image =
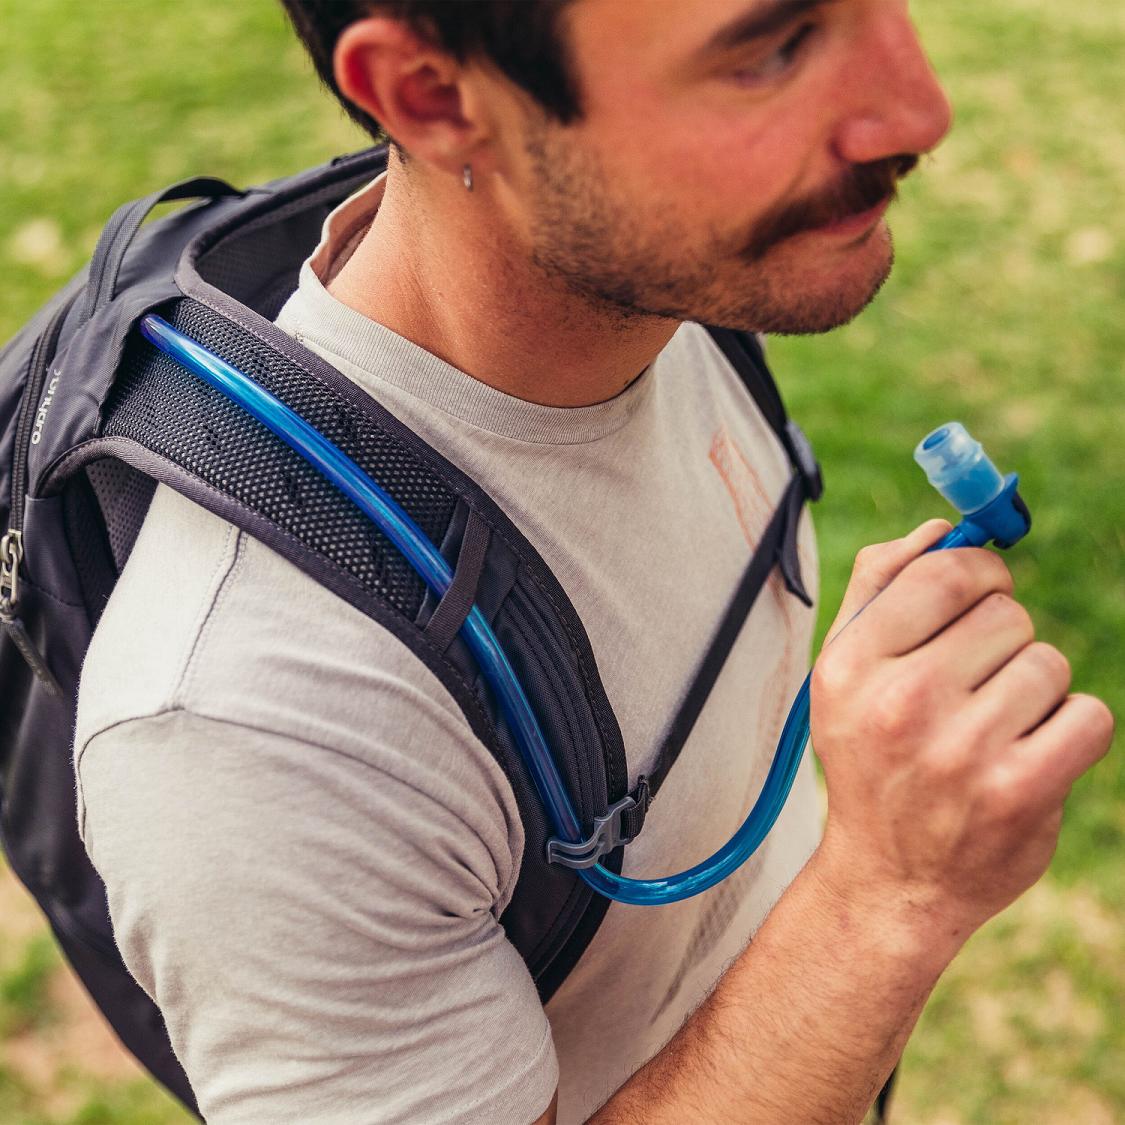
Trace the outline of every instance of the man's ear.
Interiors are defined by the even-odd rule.
[[[384,17],[368,17],[347,25],[334,50],[334,70],[336,82],[343,95],[376,120],[412,157],[459,176],[464,165],[475,158],[487,133],[476,99],[470,94],[467,70],[458,60],[413,31],[405,22]]]

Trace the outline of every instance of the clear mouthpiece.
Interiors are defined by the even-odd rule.
[[[973,439],[960,422],[950,422],[934,430],[921,441],[914,451],[914,458],[926,474],[931,484],[961,513],[967,515],[980,510],[997,497],[1004,487],[1004,479],[984,452],[980,443]]]

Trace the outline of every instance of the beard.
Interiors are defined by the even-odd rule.
[[[889,229],[881,221],[861,238],[865,244],[875,239],[882,250],[854,255],[863,265],[830,275],[810,268],[811,251],[794,246],[794,238],[803,232],[863,212],[896,195],[896,182],[916,167],[918,157],[907,154],[852,168],[840,181],[814,194],[777,206],[740,232],[707,230],[688,239],[682,221],[665,213],[654,213],[615,197],[610,180],[592,157],[543,126],[525,141],[533,178],[534,212],[530,230],[532,263],[549,279],[580,299],[598,315],[623,322],[640,317],[692,321],[726,328],[783,335],[824,333],[849,322],[873,300],[893,269],[894,255]]]

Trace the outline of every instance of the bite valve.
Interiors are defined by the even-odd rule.
[[[1030,513],[1018,490],[1018,473],[1002,475],[960,422],[951,422],[934,430],[921,441],[914,451],[914,459],[925,472],[930,482],[963,516],[961,522],[930,550],[959,546],[983,546],[993,540],[999,548],[1008,548],[1028,533],[1031,525]]]

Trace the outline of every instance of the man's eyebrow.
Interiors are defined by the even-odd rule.
[[[717,30],[697,53],[701,57],[725,53],[767,36],[785,27],[800,17],[839,0],[771,0],[764,4],[760,3]]]

